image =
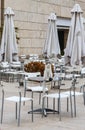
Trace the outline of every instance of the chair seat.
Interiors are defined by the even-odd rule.
[[[59,98],[59,94],[58,93],[54,93],[52,94],[44,95],[44,97],[53,98]],[[61,93],[60,96],[60,98],[67,98],[69,96],[67,94]]]
[[[28,80],[29,77],[35,77],[40,76],[40,72],[29,72],[28,74],[28,71],[25,75],[25,80]]]
[[[60,98],[65,98],[70,96],[70,91],[66,91],[68,92],[64,92],[60,93]],[[57,93],[51,93],[53,94],[44,95],[44,97],[55,98],[59,98],[59,94]],[[83,93],[79,92],[75,92],[75,96],[83,95]],[[72,91],[71,90],[71,95],[74,96],[74,92]]]
[[[43,88],[44,90],[43,86],[36,86],[34,87],[27,87],[27,91],[28,90],[36,92],[38,91],[39,92],[43,92]],[[48,88],[45,88],[45,91],[48,91]]]
[[[16,96],[12,96],[12,97],[5,98],[5,100],[16,102],[19,102],[20,101],[20,97]],[[33,99],[31,98],[21,97],[21,102],[27,101],[31,101]]]
[[[79,96],[84,94],[80,92],[75,92],[75,96]],[[70,95],[70,91],[66,91],[68,92],[61,92],[67,95]],[[74,92],[72,91],[71,90],[71,95],[74,96]]]

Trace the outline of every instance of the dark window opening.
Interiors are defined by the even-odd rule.
[[[61,55],[65,54],[64,53],[64,49],[65,49],[68,36],[68,33],[69,29],[58,29],[58,34],[60,47],[61,51]]]

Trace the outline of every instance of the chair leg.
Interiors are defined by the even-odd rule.
[[[47,98],[47,109],[48,107],[48,96]]]
[[[26,90],[24,90],[24,97],[26,97]]]
[[[41,91],[39,94],[39,105],[41,102]]]
[[[67,100],[67,113],[69,109],[69,103],[68,105],[69,99],[68,97]]]
[[[17,118],[17,102],[16,104],[16,120]]]
[[[32,123],[33,121],[33,100],[31,100],[31,103],[32,107],[31,105],[32,111]]]
[[[3,115],[4,103],[4,90],[2,90],[2,101],[1,114],[1,125],[3,120]]]
[[[74,116],[76,117],[76,98],[75,98],[75,94],[74,94]],[[75,93],[75,92],[74,92]]]
[[[24,82],[24,97],[26,97],[26,79]],[[25,102],[23,102],[23,105],[25,105]]]
[[[71,90],[70,93],[70,100],[71,112],[71,117],[73,117],[73,113],[72,104],[72,99]]]
[[[24,97],[26,97],[26,90],[24,93]],[[23,105],[25,105],[25,101],[24,100]]]
[[[33,100],[33,92],[32,90],[31,97]],[[33,105],[31,101],[31,108],[32,110],[32,105]]]
[[[43,97],[42,100],[42,118],[44,114],[44,107],[45,97]]]
[[[53,98],[53,108],[55,114],[55,98]]]
[[[85,94],[84,89],[85,85],[83,85],[83,94],[84,104],[85,106]]]
[[[21,107],[21,92],[19,93],[20,97],[19,105],[18,118],[18,126],[20,126],[20,119]]]
[[[85,106],[85,92],[83,92],[84,104]]]
[[[58,99],[58,103],[57,101],[58,105],[57,103],[58,108],[57,109],[59,113],[59,97]]]
[[[61,102],[59,97],[59,119],[61,122]]]

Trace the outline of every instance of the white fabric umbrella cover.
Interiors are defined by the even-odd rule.
[[[83,12],[80,7],[79,4],[75,4],[75,5],[71,11],[72,15],[71,24],[70,28],[67,42],[65,50],[65,63],[68,64],[66,63],[70,62],[70,65],[74,66],[75,65],[81,65],[82,63],[82,59],[85,55],[85,49],[84,34],[84,28],[82,14]]]
[[[56,24],[56,17],[55,13],[51,13],[51,14],[48,19],[48,30],[47,35],[46,42],[44,46],[43,53],[46,53],[47,55],[47,57],[49,57],[53,55],[57,56],[55,55],[60,54],[60,47],[58,38],[58,34]]]
[[[4,17],[4,24],[2,37],[1,44],[1,55],[3,56],[4,54],[4,59],[1,59],[8,62],[17,61],[18,59],[18,55],[17,57],[18,52],[16,40],[15,30],[13,20],[14,13],[10,7],[9,7],[5,10]]]

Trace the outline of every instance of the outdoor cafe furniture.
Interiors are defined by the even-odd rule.
[[[1,80],[5,80],[8,81],[9,79],[8,75],[7,77],[5,73],[6,72],[10,70],[10,65],[8,64],[5,65],[4,64],[2,68],[1,66],[0,73],[0,78]]]
[[[10,64],[7,62],[1,62],[0,65],[0,69],[5,71],[5,70],[10,68]]]
[[[26,55],[24,54],[19,56],[21,57],[19,58],[26,59]]]
[[[31,91],[32,92],[32,97],[33,97],[33,94],[35,92],[39,93],[39,105],[41,100],[41,95],[43,92],[45,90],[46,93],[48,93],[48,88],[47,87],[45,87],[46,82],[49,81],[49,77],[51,79],[52,76],[52,71],[51,71],[51,64],[47,64],[45,65],[44,76],[38,76],[38,77],[34,77],[32,76],[32,77],[28,77],[28,80],[33,82],[41,83],[37,86],[35,85],[35,86],[31,87],[30,86],[27,86],[27,84],[26,84],[26,78],[25,78],[25,84],[24,85],[25,85],[25,89],[24,89],[24,96],[26,95],[26,91]],[[45,84],[44,84],[45,81]],[[45,89],[44,89],[45,88]]]
[[[20,103],[30,101],[31,103],[31,107],[32,113],[31,111],[32,115],[32,123],[33,121],[33,98],[24,97],[23,98],[21,93],[19,90],[18,95],[18,96],[14,94],[14,97],[12,92],[5,91],[3,88],[2,91],[2,100],[1,113],[1,125],[3,121],[4,111],[4,106],[6,101],[13,102],[15,103],[16,107],[16,112],[15,110],[16,114],[15,112],[16,115],[17,125],[20,126],[21,110],[22,104]],[[13,96],[6,96],[7,93],[11,93],[9,94]],[[10,104],[9,103],[9,105],[10,105]],[[10,113],[11,113],[11,112],[10,111]]]
[[[34,61],[35,59],[35,61],[38,60],[39,60],[39,55],[37,54],[30,54],[29,56],[29,60],[33,61],[32,60]]]
[[[31,92],[32,94],[31,93],[32,97],[33,99],[33,94],[35,93],[39,93],[39,103],[40,105],[41,98],[41,94],[42,94],[44,90],[44,86],[42,85],[46,85],[42,83],[44,83],[44,78],[40,76],[36,77],[38,76],[34,77],[30,77],[26,80],[33,82],[35,82],[39,83],[39,85],[29,86],[30,85],[25,82],[24,85],[24,96],[26,96],[26,92]],[[48,95],[48,89],[49,88],[45,87],[45,91]]]
[[[21,69],[21,62],[19,60],[18,62],[14,62],[10,63],[10,67],[14,69],[19,70]]]
[[[31,87],[27,86],[24,87],[26,87],[25,90],[25,95],[27,91],[31,91],[32,95],[31,93],[33,99],[33,93],[36,93],[34,92],[39,93],[40,93],[39,100],[39,105],[41,100],[42,100],[41,94],[42,92],[42,96],[45,94],[49,95],[48,94],[49,90],[47,86],[47,83],[52,82],[43,78],[45,77],[38,76],[40,77],[29,77],[28,80],[30,81],[39,83],[41,85],[36,86],[36,85]],[[54,112],[54,110],[46,108],[44,112],[44,116],[46,116],[46,113],[50,112]],[[36,109],[32,112],[41,113],[42,113],[42,107],[38,108],[40,109]],[[47,100],[47,107],[48,105],[48,98]],[[31,113],[31,111],[27,112],[30,113]],[[36,100],[35,97],[34,99]],[[50,83],[50,85],[51,85],[51,84]]]
[[[36,72],[32,73],[23,71],[21,70],[12,69],[8,69],[4,70],[0,70],[0,76],[3,81],[3,74],[5,78],[8,79],[9,83],[11,81],[16,81],[20,82],[20,81],[24,80],[24,76],[25,78],[28,77],[33,77],[31,76],[35,77],[33,76],[39,76],[40,74],[40,72]]]
[[[16,72],[14,71],[18,71],[16,70],[21,68],[21,63],[19,62],[14,62],[10,63],[6,62],[1,62],[0,65],[1,70],[0,71],[0,77],[2,81],[4,79],[9,81],[9,77],[11,79],[15,79],[13,78],[14,76],[15,74],[16,76]]]
[[[71,114],[72,118],[74,114],[75,118],[76,116],[76,96],[84,95],[82,94],[84,93],[77,92],[75,91],[76,79],[75,78],[71,80],[67,80],[66,82],[65,79],[63,83],[62,80],[62,79],[58,77],[57,79],[56,77],[56,81],[58,81],[58,92],[56,93],[49,93],[48,95],[44,95],[42,99],[43,100],[42,103],[43,101],[42,107],[43,111],[42,112],[42,117],[44,112],[45,106],[45,100],[46,98],[50,98],[54,99],[53,102],[53,108],[55,111],[55,99],[58,99],[58,110],[59,118],[61,121],[61,108],[62,110],[61,103],[61,99],[66,98],[67,100],[67,112],[68,110],[68,99],[70,99]],[[73,110],[73,106],[74,108],[74,113]],[[73,97],[73,101],[72,99]]]
[[[1,81],[2,80],[6,79],[4,80],[7,81],[12,82],[10,81],[14,82],[16,78],[16,81],[18,81],[18,73],[20,72],[14,69],[7,69],[5,70],[0,70]]]

